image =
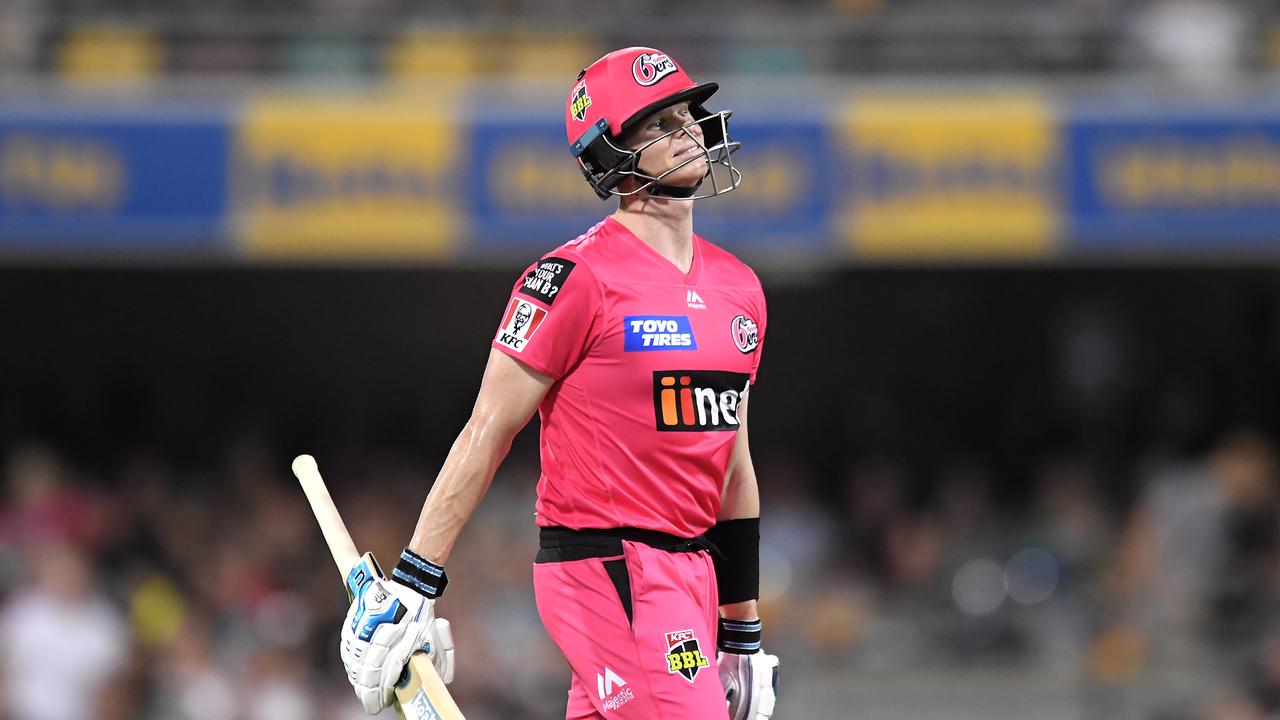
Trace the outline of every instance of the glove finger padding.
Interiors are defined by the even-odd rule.
[[[454,644],[450,621],[438,618],[431,624],[430,655],[437,673],[445,684],[451,683],[454,678],[454,667],[455,657]]]
[[[726,693],[727,704],[730,720],[766,720],[771,717],[775,707],[779,659],[775,656],[758,651],[749,655],[720,652],[718,658],[719,674]]]
[[[378,683],[384,691],[387,704],[391,702],[395,688],[399,684],[410,657],[416,652],[425,651],[435,660],[438,633],[436,626],[440,621],[434,617],[434,600],[421,598],[422,602],[416,613],[410,613],[415,617],[394,637],[388,632],[386,641],[391,643],[387,649],[385,656],[376,668],[380,672]],[[372,647],[378,645],[383,628],[379,628],[374,635]],[[450,631],[448,638],[450,652],[452,652],[452,636]]]
[[[392,702],[395,686],[410,655],[428,641],[425,636],[434,618],[434,601],[401,584],[376,580],[361,587],[351,603],[341,633],[340,654],[350,682],[364,709],[374,715]]]

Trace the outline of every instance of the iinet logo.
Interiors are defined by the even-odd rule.
[[[706,305],[700,296],[693,290],[688,290],[686,296],[686,301],[689,308],[694,309],[706,309]]]
[[[750,376],[741,373],[699,370],[675,370],[653,372],[653,383],[656,429],[660,431],[736,431],[740,424],[737,414],[739,402],[747,387]]]
[[[626,687],[627,683],[616,673],[606,666],[603,674],[597,673],[597,686],[599,698],[602,702],[602,710],[607,712],[616,710],[634,698],[634,693],[630,688]]]

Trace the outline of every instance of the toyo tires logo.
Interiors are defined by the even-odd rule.
[[[644,53],[636,57],[632,65],[633,78],[641,86],[652,86],[668,75],[676,72],[677,68],[675,64],[666,54],[656,52],[652,53]]]

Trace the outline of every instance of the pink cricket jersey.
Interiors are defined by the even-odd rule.
[[[736,408],[756,376],[766,324],[765,301],[759,280],[744,263],[695,234],[693,263],[687,275],[613,219],[608,217],[581,236],[544,256],[516,283],[492,345],[556,381],[540,405],[542,471],[537,490],[537,525],[576,528],[640,527],[689,538],[705,532],[715,522],[725,472],[739,424]]]

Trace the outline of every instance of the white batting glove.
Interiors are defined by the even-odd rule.
[[[402,578],[398,565],[393,581],[383,580],[376,565],[363,562],[348,576],[348,586],[353,598],[341,632],[340,653],[348,678],[365,710],[374,715],[393,702],[395,689],[412,654],[419,651],[427,652],[441,678],[447,683],[453,679],[454,646],[449,622],[434,616],[434,598],[428,597],[409,583],[415,582],[415,577]],[[441,581],[433,590],[437,595],[446,581]]]
[[[768,720],[775,709],[779,667],[778,656],[766,654],[760,649],[761,621],[736,621],[720,619],[718,633],[718,671],[725,693],[730,720]]]
[[[730,720],[768,720],[775,709],[779,658],[757,650],[752,656],[723,652],[718,653],[719,676],[725,689]]]

